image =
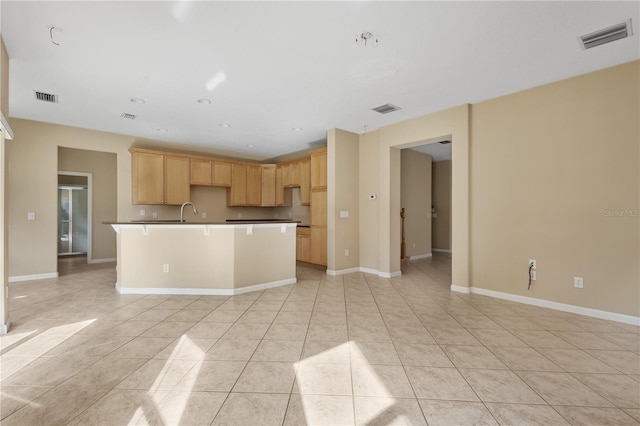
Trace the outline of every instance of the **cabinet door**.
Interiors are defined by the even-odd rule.
[[[321,149],[311,153],[311,188],[322,188],[327,186],[327,154],[326,149]]]
[[[282,166],[282,184],[283,188],[289,188],[291,185],[291,168],[290,164],[285,164],[287,165]]]
[[[190,200],[190,159],[183,157],[164,156],[164,163],[165,200],[165,204],[172,205],[179,205]]]
[[[261,170],[262,176],[262,199],[261,206],[271,207],[276,205],[276,166],[262,166]],[[279,189],[282,191],[282,188]]]
[[[301,205],[310,205],[310,160],[304,160],[300,162],[300,201]]]
[[[212,184],[212,165],[211,161],[196,159],[191,159],[191,185],[207,185],[207,186]]]
[[[134,152],[132,155],[132,186],[133,204],[163,204],[164,200],[164,157],[160,154],[142,153]]]
[[[317,227],[311,226],[311,263],[322,265],[327,265],[327,231],[326,227]]]
[[[261,204],[262,195],[261,166],[248,165],[246,168],[246,204],[250,206],[260,206]]]
[[[275,190],[276,206],[280,206],[284,205],[284,190],[282,184],[282,167],[278,166],[276,169],[275,180]]]
[[[212,182],[214,186],[225,187],[231,187],[232,181],[232,166],[230,163],[220,162],[212,162],[213,171],[212,169]]]
[[[296,228],[296,244],[296,259],[300,261],[309,262],[311,261],[311,245],[310,228]]]
[[[301,178],[301,171],[300,162],[297,162],[290,165],[291,169],[291,186],[295,187],[299,187],[300,186]]]
[[[310,220],[312,226],[327,226],[327,193],[326,188],[322,190],[311,190],[311,197]]]
[[[232,177],[231,186],[228,192],[228,197],[227,204],[231,206],[245,206],[247,203],[247,166],[239,164],[232,164]]]

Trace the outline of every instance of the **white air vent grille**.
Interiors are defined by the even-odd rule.
[[[583,49],[587,49],[628,37],[632,35],[631,19],[628,20],[616,25],[581,36],[580,41]]]
[[[133,114],[132,114],[123,112],[120,117],[126,119],[133,120],[138,116]]]
[[[391,104],[388,103],[374,108],[372,108],[372,110],[382,114],[385,114],[396,111],[401,109],[401,108]]]
[[[34,90],[34,97],[36,100],[51,103],[58,103],[58,96],[54,94],[51,94]]]

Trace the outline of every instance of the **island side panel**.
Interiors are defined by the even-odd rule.
[[[192,227],[185,226],[178,228],[159,225],[146,227],[147,231],[146,235],[142,226],[130,227],[122,226],[118,238],[118,283],[121,292],[126,293],[209,294],[231,294],[234,287],[234,229],[230,227],[210,229],[207,236],[204,226]],[[164,265],[168,265],[168,272],[164,272]]]
[[[296,224],[284,224],[285,232],[282,232],[283,225],[275,225],[255,225],[249,234],[246,229],[239,227],[235,231],[235,243],[234,247],[235,261],[235,288],[240,289],[260,285],[267,287],[296,283]]]

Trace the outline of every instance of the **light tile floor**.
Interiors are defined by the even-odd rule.
[[[114,265],[85,265],[82,259],[69,259],[60,264],[61,278],[10,285],[11,333],[0,338],[1,420],[3,425],[114,425],[137,424],[170,425],[424,424],[435,425],[495,424],[537,425],[640,424],[640,328],[486,297],[449,292],[450,258],[444,254],[413,262],[399,278],[388,279],[357,273],[333,278],[316,269],[298,266],[298,284],[231,297],[199,296],[118,295],[114,287]]]

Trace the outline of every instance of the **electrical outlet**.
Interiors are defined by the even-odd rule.
[[[158,215],[157,212],[153,212],[152,214],[152,218],[155,219],[157,219]]]
[[[535,270],[532,270],[531,273],[531,277],[532,281],[535,281],[537,278],[537,274]]]
[[[574,277],[574,287],[577,288],[583,288],[583,277]]]
[[[345,257],[348,257],[350,255],[349,250],[350,249],[345,249]]]
[[[206,212],[202,212],[201,215],[202,218],[205,219],[207,218],[207,216]]]
[[[528,265],[530,266],[532,263],[533,265],[532,269],[537,269],[537,263],[535,259],[529,259],[529,261]]]
[[[168,273],[169,271],[169,264],[163,264],[163,273]]]
[[[28,212],[27,217],[28,220],[30,221],[34,221],[35,219],[35,212]]]
[[[146,216],[146,214],[145,210],[141,209],[140,211],[139,209],[139,215],[142,217]]]

